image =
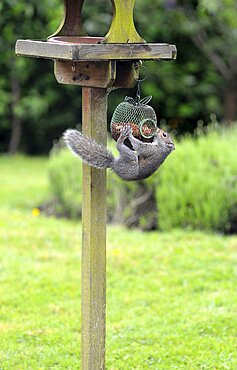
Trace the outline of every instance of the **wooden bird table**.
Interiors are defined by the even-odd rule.
[[[137,63],[141,60],[176,60],[176,47],[172,45],[159,43],[146,43],[137,32],[134,25],[133,16],[134,0],[112,0],[113,16],[110,29],[105,37],[90,37],[85,33],[81,18],[82,7],[84,0],[64,0],[64,17],[58,30],[46,40],[18,40],[16,44],[16,54],[31,57],[48,58],[53,60],[55,77],[59,83],[77,85],[82,86],[82,120],[83,132],[100,143],[106,145],[107,127],[107,95],[111,89],[133,87],[139,75]],[[81,352],[81,370],[105,370],[105,329],[106,287],[106,171],[83,165],[83,179],[82,264],[81,302],[82,318],[81,333],[82,337]]]

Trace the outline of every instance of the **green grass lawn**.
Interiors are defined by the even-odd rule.
[[[237,237],[232,237],[177,230],[168,233],[128,231],[120,227],[108,226],[107,299],[107,370],[156,369],[161,370],[178,369],[197,370],[202,369],[237,370]],[[43,369],[80,369],[80,270],[81,226],[76,222],[32,215],[32,210],[48,197],[47,172],[47,158],[0,157],[0,204],[0,370]]]

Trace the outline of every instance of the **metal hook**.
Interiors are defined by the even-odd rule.
[[[137,89],[135,101],[138,106],[140,104],[141,96],[141,82],[145,81],[148,76],[149,73],[147,68],[145,66],[141,65],[139,66],[138,67],[138,68],[143,67],[141,68],[145,69],[146,73],[145,77],[142,79],[138,79],[140,78],[136,79],[135,77],[135,80],[137,84]]]
[[[135,81],[138,83],[142,82],[146,80],[149,74],[149,72],[147,68],[143,65],[141,65],[137,68],[141,68],[140,67],[144,69],[145,69],[146,73],[145,77],[142,79],[138,79],[140,78],[136,79],[135,77]]]
[[[140,80],[137,80],[137,89],[136,96],[135,100],[138,105],[140,103],[141,91],[140,84]]]

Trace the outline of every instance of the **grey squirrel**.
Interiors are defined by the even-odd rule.
[[[175,149],[174,143],[169,134],[157,127],[152,143],[143,142],[135,138],[132,134],[132,128],[127,124],[121,131],[120,135],[117,142],[117,149],[120,155],[117,159],[103,145],[97,143],[93,140],[74,129],[67,129],[63,135],[64,140],[69,149],[76,155],[80,157],[83,161],[92,166],[98,168],[111,168],[118,176],[127,181],[132,181],[144,179],[148,177],[156,171],[164,161],[167,156]],[[128,138],[133,148],[131,149],[123,143]]]

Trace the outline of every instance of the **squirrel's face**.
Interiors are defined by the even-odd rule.
[[[175,150],[175,146],[173,141],[170,135],[166,132],[159,128],[157,128],[156,136],[155,134],[156,139],[155,141],[159,144],[161,144],[164,148],[169,150],[170,151]]]

